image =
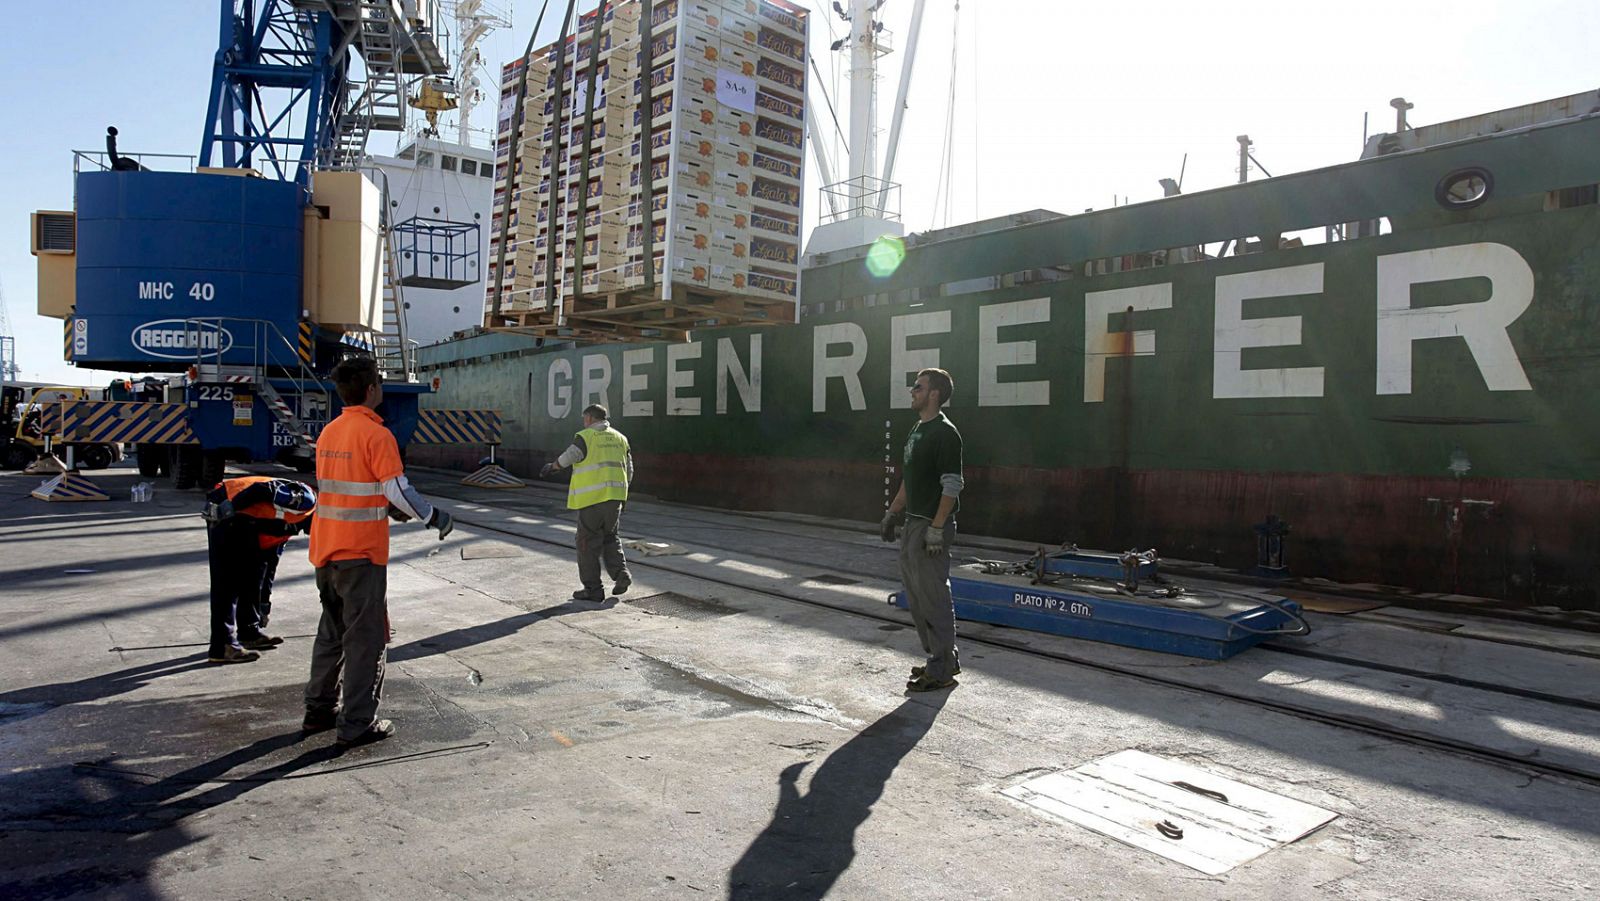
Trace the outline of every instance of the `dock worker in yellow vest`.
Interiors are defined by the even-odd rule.
[[[257,660],[260,652],[281,645],[282,639],[265,633],[278,561],[289,538],[308,529],[317,498],[314,491],[299,481],[263,476],[247,476],[224,479],[208,492],[202,515],[207,524],[211,603],[211,622],[208,661],[221,664],[245,663]]]
[[[310,554],[323,611],[313,646],[310,679],[305,692],[306,714],[301,730],[310,733],[337,727],[337,744],[345,748],[385,739],[396,732],[390,720],[377,719],[389,636],[386,590],[389,553],[389,517],[422,521],[442,539],[454,528],[450,514],[426,501],[407,481],[396,440],[376,411],[384,396],[375,359],[363,357],[344,360],[334,368],[333,379],[344,409],[317,437],[316,470],[320,495],[311,530]]]
[[[578,513],[577,545],[578,567],[582,587],[572,595],[574,600],[602,602],[607,598],[601,578],[601,562],[613,581],[613,594],[621,595],[631,587],[631,577],[618,536],[618,527],[633,476],[633,464],[628,439],[608,423],[608,412],[604,406],[594,403],[583,410],[583,429],[574,436],[573,442],[554,463],[546,464],[540,474],[543,479],[561,468],[572,467],[567,506]]]

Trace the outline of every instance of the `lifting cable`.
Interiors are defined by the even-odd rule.
[[[840,144],[844,150],[845,154],[849,154],[848,140],[842,129],[833,103],[827,89],[827,85],[823,82],[813,55],[807,53],[811,64],[813,73],[818,76],[819,88],[822,92],[823,96],[836,130]]]
[[[550,239],[547,244],[546,310],[553,316],[555,325],[565,325],[565,320],[558,310],[559,291],[564,274],[564,262],[555,241],[558,225],[564,221],[562,217],[566,190],[565,186],[566,174],[562,169],[562,140],[566,136],[567,124],[564,117],[566,112],[567,45],[575,17],[576,0],[568,0],[557,43],[557,54],[553,75],[554,91],[551,110],[552,123],[551,162],[551,192]],[[581,258],[575,265],[575,278],[581,279]],[[574,40],[574,56],[577,48]]]
[[[508,144],[508,156],[505,173],[506,185],[501,208],[501,222],[490,317],[498,317],[502,304],[505,260],[510,238],[509,224],[511,201],[516,185],[520,159],[519,144],[524,115],[523,106],[526,98],[528,69],[540,28],[551,1],[544,0],[526,48],[520,60],[522,64],[511,120],[512,126]]]
[[[957,68],[959,44],[959,21],[960,1],[956,0],[953,13],[951,65],[944,133],[942,144],[939,174],[936,180],[936,193],[934,201],[932,218],[937,221],[942,197],[945,208],[943,225],[948,226],[953,207],[953,198],[951,184],[954,169],[953,152],[954,114],[957,90]]]

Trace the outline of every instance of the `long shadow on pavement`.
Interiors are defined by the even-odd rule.
[[[855,832],[867,819],[897,766],[928,732],[950,693],[939,692],[918,700],[908,699],[830,754],[813,775],[806,795],[799,795],[797,782],[808,762],[792,764],[779,775],[779,799],[771,821],[732,868],[729,879],[729,901],[755,901],[759,899],[822,899],[852,863],[856,853]]]
[[[62,682],[28,687],[0,693],[0,722],[15,722],[65,704],[93,702],[142,688],[155,679],[207,667],[206,654],[202,652],[181,657],[162,660],[69,682]]]
[[[615,599],[609,599],[605,605],[570,602],[520,614],[492,622],[448,631],[390,648],[387,657],[390,663],[400,663],[437,654],[447,654],[477,645],[508,637],[537,622],[571,614],[596,610],[615,605]]]
[[[10,823],[0,833],[0,847],[15,864],[0,885],[0,894],[9,897],[61,897],[112,892],[114,896],[143,897],[134,886],[153,894],[152,870],[157,861],[199,840],[180,826],[182,821],[234,800],[248,792],[313,765],[330,761],[341,755],[338,748],[322,743],[282,763],[239,777],[227,777],[230,771],[305,740],[297,730],[262,739],[146,785],[125,781],[138,775],[96,762],[59,767],[60,773],[34,775],[57,785],[78,785],[79,799]],[[89,791],[84,781],[91,778],[103,785],[107,775],[118,790],[106,798],[103,791]]]

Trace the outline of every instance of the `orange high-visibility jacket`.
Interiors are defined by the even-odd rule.
[[[269,501],[260,501],[235,510],[235,515],[261,520],[276,520],[292,524],[301,522],[312,515],[311,511],[302,512],[281,508]],[[245,476],[223,480],[219,485],[224,491],[229,501],[233,501],[245,490],[254,485],[279,480],[265,476]],[[259,533],[258,540],[261,548],[273,548],[289,541],[289,535]]]
[[[365,559],[376,565],[386,565],[389,554],[387,502],[381,483],[404,474],[396,440],[376,413],[361,405],[344,406],[341,415],[323,429],[317,441],[316,471],[319,496],[310,539],[310,561],[319,568],[333,561]]]

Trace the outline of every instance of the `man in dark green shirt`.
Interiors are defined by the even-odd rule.
[[[939,410],[953,394],[953,381],[946,370],[922,369],[912,389],[912,409],[920,419],[908,435],[902,458],[903,481],[882,522],[881,535],[885,541],[893,541],[897,525],[904,519],[899,560],[909,608],[928,659],[926,665],[914,668],[906,689],[916,692],[938,690],[956,686],[955,676],[961,672],[955,641],[955,615],[949,580],[949,545],[956,533],[954,514],[959,508],[959,494],[963,487],[961,433]]]

